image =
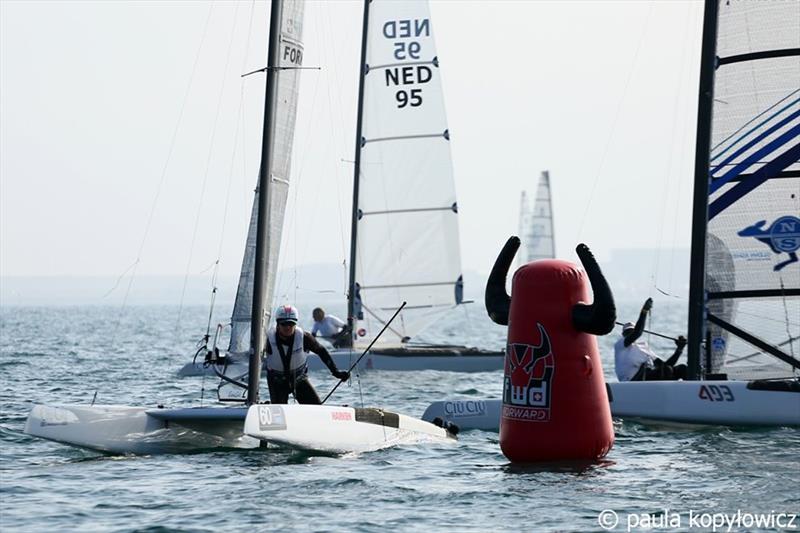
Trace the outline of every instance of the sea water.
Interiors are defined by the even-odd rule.
[[[194,342],[206,331],[207,308],[150,307],[3,307],[0,311],[0,528],[4,531],[393,531],[575,531],[676,530],[719,531],[800,529],[794,514],[800,513],[800,430],[788,428],[754,429],[656,427],[615,420],[616,442],[605,460],[589,465],[513,466],[500,453],[497,432],[464,431],[456,444],[407,445],[355,456],[329,457],[275,449],[209,451],[205,453],[144,456],[108,456],[30,437],[23,433],[26,415],[34,403],[80,403],[185,406],[207,404],[214,396],[215,382],[208,377],[176,378],[176,370],[194,355]],[[481,373],[365,371],[335,392],[336,403],[382,407],[418,417],[433,400],[498,398],[501,391],[502,371]],[[496,349],[504,344],[505,328],[492,324],[478,305],[451,314],[425,333],[422,340],[463,344]],[[651,327],[673,336],[685,333],[685,302],[656,307]],[[599,340],[606,378],[613,380],[613,334]],[[335,384],[328,372],[316,372],[310,377],[321,395]],[[639,304],[619,305],[619,320],[636,320]],[[672,352],[672,343],[652,336],[651,343],[662,357]]]

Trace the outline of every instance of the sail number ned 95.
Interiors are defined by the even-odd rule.
[[[698,397],[703,400],[719,402],[732,402],[736,400],[729,386],[725,385],[702,385],[699,390]]]
[[[423,43],[431,38],[431,27],[429,18],[408,18],[410,19],[388,20],[382,25],[381,36],[390,44],[393,58],[397,63],[384,67],[383,72],[385,86],[393,90],[398,108],[417,107],[423,105],[423,87],[433,79],[433,71],[429,63],[435,64],[435,58],[425,57],[423,52],[424,48]]]

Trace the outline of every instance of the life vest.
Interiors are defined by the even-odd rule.
[[[284,343],[279,347],[275,328],[271,328],[267,334],[267,341],[269,344],[271,353],[267,355],[266,366],[269,371],[285,373],[284,358],[289,364],[289,369],[290,373],[296,375],[304,373],[307,366],[307,354],[303,347],[303,339],[304,333],[301,328],[296,327],[290,350]]]

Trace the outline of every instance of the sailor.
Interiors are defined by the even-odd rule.
[[[299,404],[321,404],[320,399],[307,376],[307,359],[309,351],[317,354],[330,371],[332,375],[343,381],[349,380],[350,372],[339,370],[327,350],[319,344],[314,337],[297,326],[298,312],[294,306],[286,305],[278,308],[275,313],[276,326],[267,332],[266,356],[267,380],[272,404],[284,404],[288,402],[289,393],[293,394]]]
[[[312,311],[314,322],[311,332],[312,337],[318,334],[323,338],[329,339],[335,348],[348,347],[352,345],[348,327],[341,319],[333,315],[327,315],[323,309],[318,307]]]
[[[639,317],[635,325],[630,322],[623,325],[622,336],[615,344],[615,370],[619,381],[647,381],[687,379],[687,365],[675,365],[680,356],[687,341],[684,336],[679,336],[675,341],[677,347],[675,351],[667,361],[663,361],[655,355],[644,340],[639,340],[644,328],[647,315],[652,307],[652,298],[648,298],[641,309]]]

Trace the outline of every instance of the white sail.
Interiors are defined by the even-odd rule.
[[[288,192],[291,169],[291,155],[294,135],[300,75],[300,69],[287,68],[281,72],[278,84],[278,100],[280,104],[277,108],[270,194],[269,247],[267,259],[266,303],[271,304],[277,272],[282,229]],[[243,353],[249,350],[254,277],[258,196],[256,191],[253,205],[235,303],[231,319],[231,333],[229,353]],[[298,67],[302,65],[303,46],[302,41],[302,26],[304,3],[299,0],[285,0],[281,25],[281,48],[279,56],[281,67]]]
[[[552,206],[550,184],[548,171],[543,171],[540,178],[534,203],[531,209],[526,191],[521,192],[519,231],[521,246],[517,255],[518,267],[538,259],[549,259],[555,257],[555,247]]]
[[[457,208],[447,124],[442,93],[441,78],[428,5],[425,1],[407,2],[376,0],[370,3],[369,14],[362,128],[356,252],[355,277],[357,285],[356,314],[360,320],[357,327],[366,329],[365,341],[373,338],[404,300],[407,307],[382,338],[390,342],[414,336],[439,314],[460,302],[462,290]]]
[[[797,255],[800,248],[800,71],[800,5],[791,1],[752,2],[720,2],[713,114],[707,249],[707,285],[709,313],[781,350],[794,359],[800,358],[800,262]],[[783,376],[792,375],[792,363],[772,357],[711,321],[707,323],[712,347],[710,360],[702,362],[708,372],[723,372],[740,377],[758,377],[764,375]]]

